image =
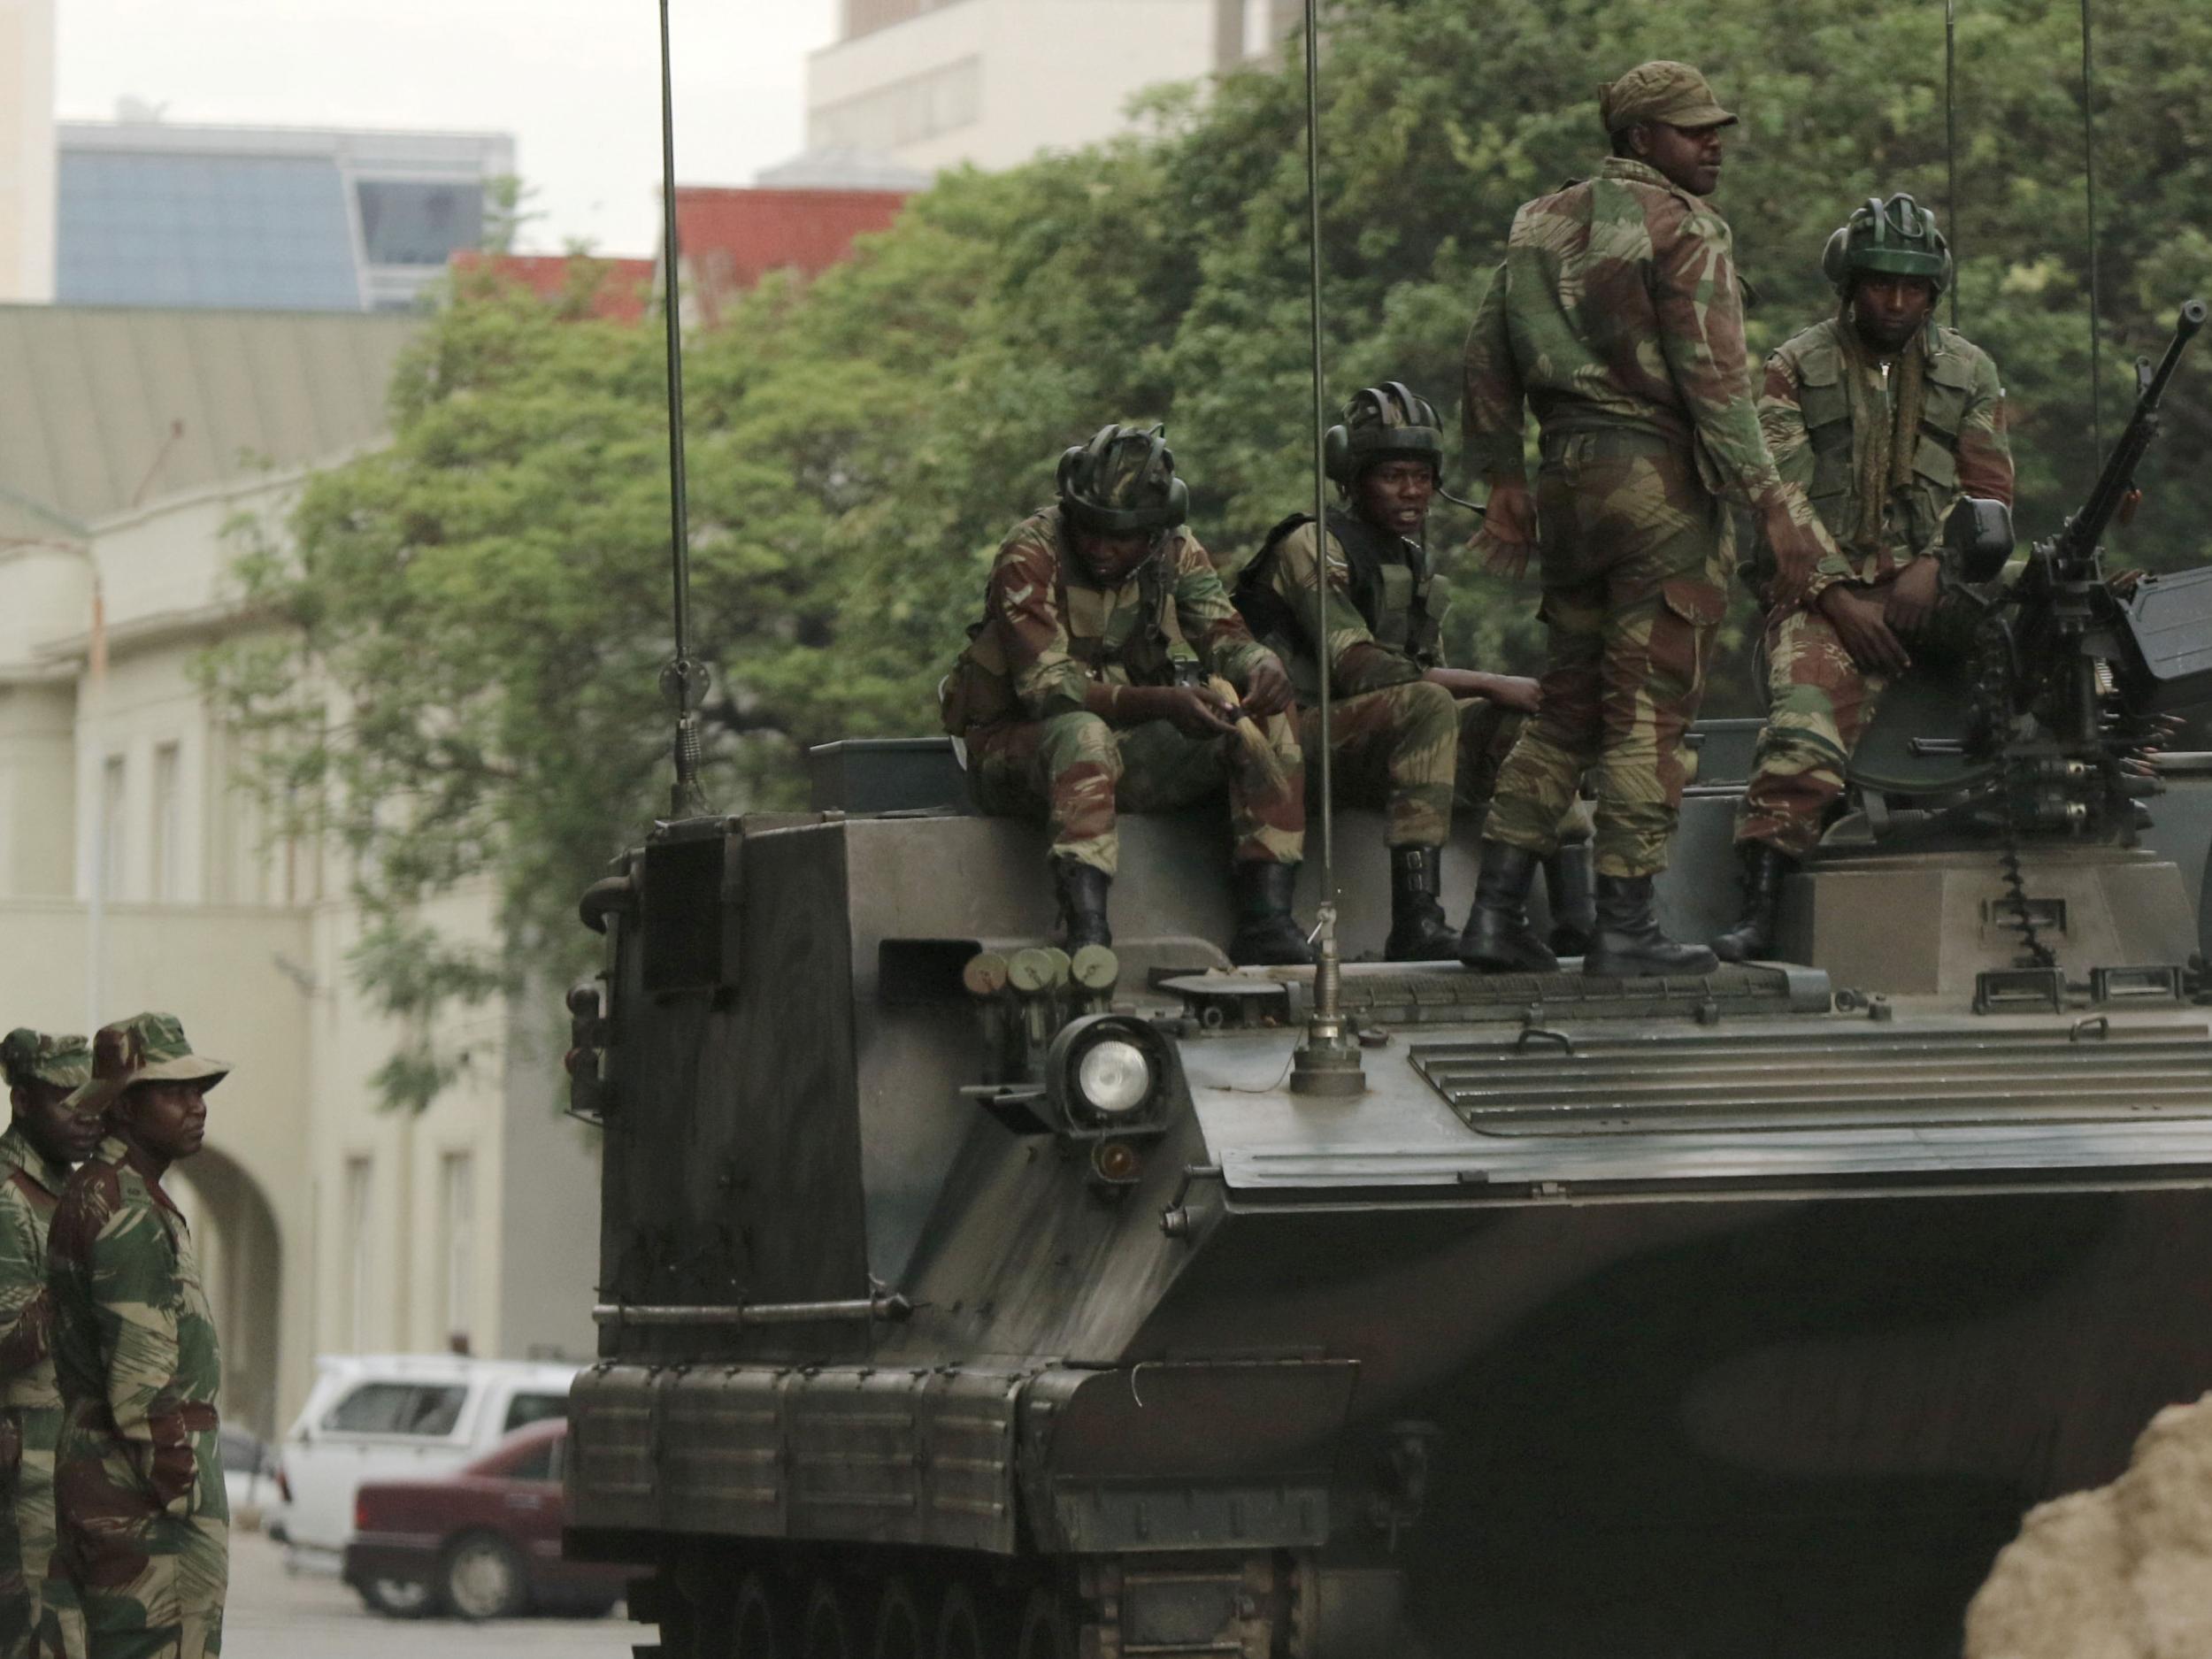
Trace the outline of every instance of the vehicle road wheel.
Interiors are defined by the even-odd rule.
[[[477,1621],[513,1617],[523,1611],[527,1599],[524,1564],[513,1548],[503,1540],[488,1533],[467,1534],[448,1548],[442,1564],[441,1581],[442,1598],[447,1609],[461,1619]]]
[[[1076,1647],[1073,1623],[1061,1597],[1050,1587],[1040,1587],[1031,1593],[1023,1616],[1018,1652],[1019,1659],[1075,1659]]]
[[[423,1581],[392,1578],[374,1578],[358,1586],[362,1601],[370,1609],[394,1617],[419,1617],[430,1611],[435,1601],[430,1586]]]
[[[878,1604],[870,1650],[871,1659],[930,1659],[929,1630],[911,1583],[904,1578],[893,1578],[886,1583]]]
[[[731,1653],[733,1659],[789,1659],[793,1652],[788,1614],[773,1582],[762,1573],[750,1571],[744,1576],[736,1594],[731,1617]]]
[[[836,1581],[826,1577],[816,1579],[810,1594],[803,1627],[801,1659],[856,1659],[856,1649],[851,1635],[853,1623]]]

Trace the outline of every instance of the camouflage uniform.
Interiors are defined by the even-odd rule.
[[[57,1320],[54,1358],[64,1405],[56,1480],[61,1535],[39,1651],[60,1655],[72,1622],[81,1622],[86,1659],[201,1659],[219,1654],[227,1573],[227,1510],[219,1441],[219,1359],[217,1335],[188,1229],[151,1164],[112,1133],[70,1178],[50,1229],[50,1274]],[[97,1034],[93,1080],[71,1098],[79,1110],[101,1110],[133,1081],[221,1075],[219,1064],[193,1057],[178,1022],[165,1015],[142,1015]]]
[[[0,1133],[0,1659],[22,1659],[30,1653],[56,1540],[54,1474],[62,1411],[52,1354],[53,1311],[46,1270],[49,1226],[67,1179],[67,1167],[49,1162],[15,1125]],[[82,1037],[42,1036],[27,1032],[10,1034],[11,1048],[22,1038],[25,1053],[8,1055],[10,1081],[36,1080],[73,1087],[88,1077],[90,1053]]]
[[[1470,454],[1493,476],[1521,471],[1525,407],[1540,425],[1541,465],[1535,491],[1548,647],[1542,705],[1502,769],[1486,837],[1548,855],[1583,772],[1597,766],[1596,866],[1602,875],[1639,878],[1663,868],[1686,778],[1681,739],[1699,704],[1732,561],[1725,499],[1753,505],[1783,488],[1759,430],[1746,362],[1739,291],[1725,221],[1648,164],[1614,156],[1595,177],[1524,205],[1467,343],[1465,411]],[[1793,517],[1810,516],[1801,500],[1785,495]]]
[[[1856,664],[1813,599],[1838,581],[1880,594],[1916,559],[1937,557],[1946,519],[1962,495],[2012,502],[2014,483],[2001,384],[1993,359],[1960,334],[1932,323],[1909,350],[1921,354],[1921,389],[1909,484],[1888,488],[1878,514],[1863,511],[1857,480],[1862,444],[1854,406],[1894,423],[1900,414],[1886,376],[1844,319],[1832,318],[1793,336],[1768,358],[1759,418],[1783,477],[1803,487],[1839,548],[1818,565],[1806,602],[1778,609],[1765,625],[1770,704],[1736,830],[1739,842],[1763,842],[1793,858],[1807,857],[1817,844],[1826,810],[1842,792],[1846,764],[1877,709],[1887,677]]]
[[[1087,687],[1173,684],[1179,665],[1202,666],[1240,687],[1251,668],[1270,655],[1250,636],[1198,540],[1181,526],[1167,532],[1158,555],[1111,592],[1097,587],[1075,553],[1064,508],[1055,505],[1032,515],[1011,531],[996,557],[987,586],[986,615],[955,673],[965,680],[964,736],[972,795],[982,811],[1015,816],[1042,809],[1051,826],[1052,854],[1113,874],[1118,867],[1117,810],[1156,811],[1189,804],[1227,787],[1236,861],[1297,864],[1303,855],[1303,780],[1297,734],[1287,715],[1262,720],[1273,764],[1262,766],[1236,738],[1189,739],[1164,720],[1118,728],[1085,705]]]

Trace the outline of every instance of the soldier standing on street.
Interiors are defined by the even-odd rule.
[[[942,689],[945,728],[965,741],[972,790],[982,811],[1018,816],[1043,807],[1052,834],[1050,864],[1067,949],[1110,942],[1106,899],[1118,864],[1117,810],[1170,810],[1227,787],[1233,830],[1235,930],[1228,953],[1240,964],[1310,964],[1314,958],[1290,908],[1304,835],[1303,785],[1290,680],[1278,658],[1250,637],[1200,542],[1183,526],[1187,492],[1158,429],[1109,426],[1061,457],[1057,503],[1026,518],[1007,535],[987,580],[986,612]],[[1205,674],[1230,684],[1236,703],[1200,680]]]
[[[1330,514],[1326,529],[1329,619],[1321,622],[1322,566],[1310,513],[1296,514],[1277,526],[1238,574],[1235,602],[1257,636],[1288,664],[1301,706],[1301,751],[1311,755],[1320,743],[1317,639],[1325,635],[1333,680],[1335,785],[1340,801],[1387,810],[1393,919],[1384,954],[1390,960],[1455,960],[1457,938],[1439,902],[1441,851],[1455,801],[1486,810],[1495,764],[1539,700],[1532,680],[1444,667],[1439,642],[1443,606],[1423,536],[1441,472],[1442,432],[1433,407],[1397,381],[1356,393],[1325,442],[1325,462],[1347,504]]]
[[[1907,643],[1934,615],[1944,574],[1940,545],[1951,511],[1968,495],[2012,503],[2014,484],[2002,387],[1993,358],[1961,334],[1933,321],[1934,303],[1953,276],[1947,246],[1931,217],[1908,194],[1869,200],[1829,240],[1822,267],[1841,299],[1839,313],[1794,335],[1768,358],[1759,416],[1781,476],[1804,488],[1839,549],[1820,561],[1802,600],[1774,609],[1765,625],[1770,704],[1735,833],[1745,871],[1746,910],[1737,926],[1711,941],[1721,958],[1740,962],[1770,955],[1784,879],[1816,846],[1827,811],[1842,795],[1845,767],[1890,677],[1909,665]]]
[[[107,1135],[68,1182],[50,1230],[50,1277],[56,1313],[55,1361],[65,1409],[55,1477],[61,1537],[39,1647],[42,1659],[62,1659],[73,1622],[82,1629],[84,1659],[204,1659],[219,1654],[227,1576],[227,1510],[217,1432],[220,1366],[216,1334],[188,1229],[161,1181],[172,1163],[200,1150],[205,1130],[204,1094],[230,1068],[192,1053],[178,1020],[150,1012],[104,1028],[95,1036],[91,1079],[68,1097],[73,1111],[104,1122]]]
[[[1801,491],[1778,478],[1756,420],[1728,225],[1702,201],[1718,185],[1724,127],[1735,123],[1694,67],[1665,61],[1643,64],[1601,90],[1600,112],[1613,148],[1596,177],[1523,205],[1467,344],[1465,415],[1470,451],[1492,485],[1485,526],[1475,540],[1494,569],[1517,576],[1539,538],[1548,651],[1540,708],[1502,769],[1486,833],[1477,899],[1459,947],[1463,962],[1487,971],[1552,971],[1557,962],[1528,927],[1524,903],[1538,861],[1556,848],[1559,824],[1582,774],[1594,764],[1598,931],[1584,960],[1586,973],[1618,976],[1706,972],[1713,953],[1666,940],[1654,915],[1653,876],[1664,867],[1686,778],[1681,740],[1698,707],[1732,562],[1728,499],[1750,509],[1777,557],[1776,598],[1793,597],[1826,548]],[[1539,420],[1542,462],[1532,503],[1522,456],[1524,409]]]
[[[48,1230],[71,1167],[89,1155],[100,1136],[97,1120],[81,1117],[65,1105],[68,1094],[90,1077],[90,1052],[84,1038],[17,1029],[0,1041],[0,1064],[9,1088],[12,1122],[0,1136],[0,1659],[26,1659],[38,1625],[43,1584],[56,1545],[55,1455],[63,1413],[52,1356],[53,1309],[47,1282]]]

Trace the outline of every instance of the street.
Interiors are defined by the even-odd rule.
[[[472,1625],[454,1619],[396,1619],[368,1612],[357,1595],[333,1576],[285,1571],[282,1550],[259,1532],[237,1532],[232,1538],[230,1594],[225,1621],[225,1659],[296,1659],[310,1654],[324,1659],[478,1659],[481,1656],[530,1654],[534,1659],[629,1659],[632,1643],[652,1633],[620,1617],[597,1619],[524,1618]]]

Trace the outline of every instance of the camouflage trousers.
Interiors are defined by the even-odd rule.
[[[1724,610],[1732,537],[1728,518],[1699,480],[1688,456],[1640,434],[1601,434],[1548,441],[1536,489],[1548,643],[1542,710],[1527,724],[1500,773],[1486,836],[1549,856],[1586,772],[1595,779],[1594,861],[1598,872],[1620,878],[1663,870],[1688,773],[1683,739],[1701,704],[1713,644]]]
[[[1479,822],[1486,818],[1494,798],[1498,775],[1530,717],[1482,697],[1459,701],[1459,757],[1454,805]],[[1592,839],[1591,803],[1578,789],[1559,823],[1558,838],[1562,843],[1583,843]]]
[[[13,1464],[0,1483],[0,1659],[27,1659],[38,1625],[45,1578],[50,1566],[56,1541],[54,1487],[55,1452],[62,1410],[58,1405],[24,1405],[6,1408],[0,1437],[5,1442],[0,1465]]]
[[[1765,842],[1793,858],[1808,857],[1818,844],[1827,811],[1842,795],[1847,761],[1874,715],[1888,678],[1863,669],[1850,657],[1828,618],[1817,611],[1793,607],[1770,618],[1765,634],[1770,704],[1735,829],[1738,842]]]
[[[81,1402],[71,1407],[62,1432],[55,1486],[61,1532],[35,1651],[40,1659],[214,1659],[220,1652],[227,1577],[228,1514],[215,1427],[195,1428],[190,1436],[196,1470],[189,1491],[165,1503],[150,1493],[126,1443],[82,1419],[99,1409]]]
[[[1418,680],[1336,700],[1332,707],[1333,793],[1338,804],[1383,809],[1388,815],[1387,844],[1392,847],[1442,846],[1450,831],[1460,724],[1453,698],[1441,686]],[[1298,735],[1302,754],[1319,754],[1321,739],[1318,709],[1301,707]],[[1318,805],[1319,766],[1308,772],[1310,807]]]
[[[1117,812],[1163,812],[1194,803],[1226,788],[1236,861],[1298,863],[1303,856],[1304,787],[1298,737],[1287,715],[1262,721],[1269,758],[1264,764],[1238,738],[1189,739],[1164,720],[1120,729],[1089,713],[1069,712],[1041,721],[1006,722],[972,730],[967,737],[970,789],[979,810],[989,815],[1034,816],[1041,808],[1051,831],[1051,855],[1093,865],[1110,876],[1118,871]]]

